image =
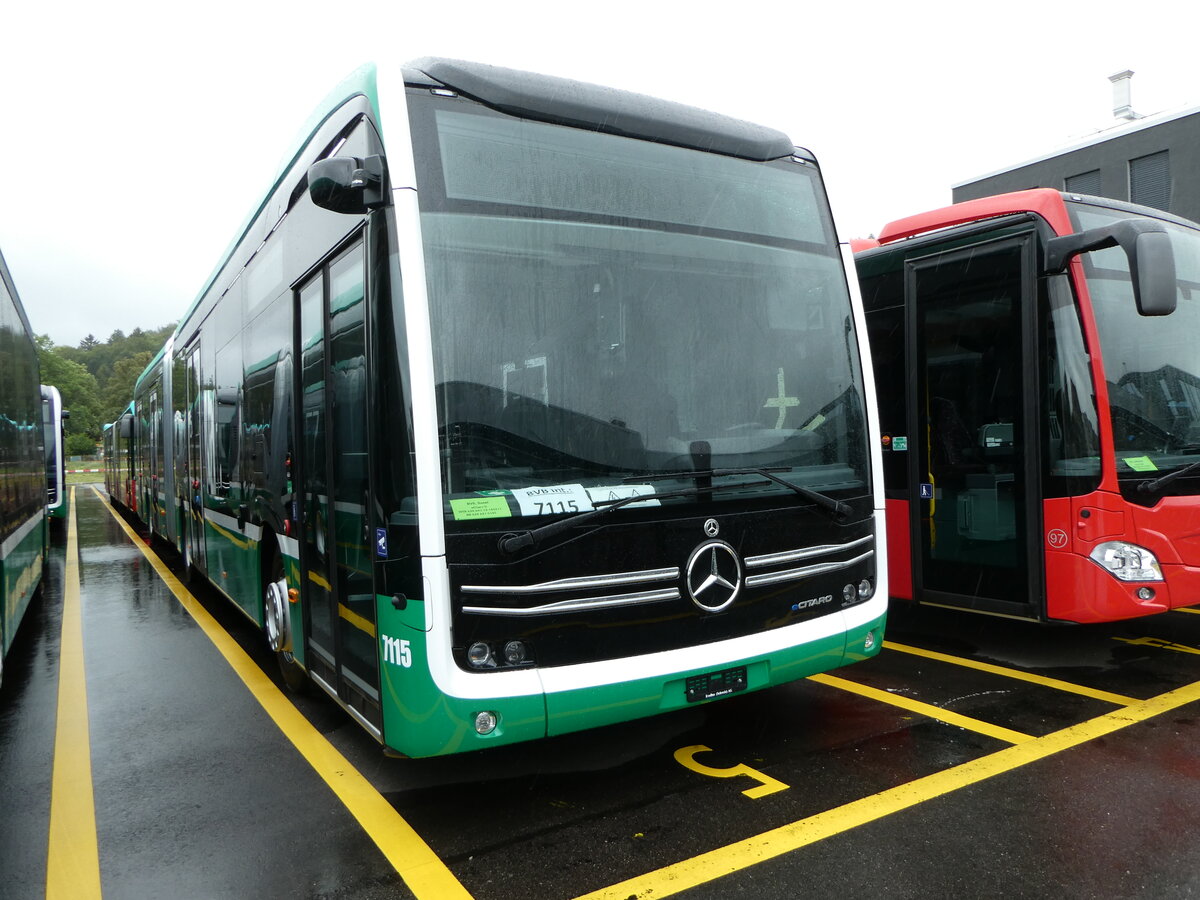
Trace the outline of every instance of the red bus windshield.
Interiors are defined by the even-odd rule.
[[[1133,484],[1200,461],[1200,343],[1195,336],[1200,335],[1200,230],[1164,221],[1172,237],[1178,283],[1177,309],[1170,315],[1157,317],[1139,315],[1133,296],[1127,257],[1119,247],[1096,251],[1082,256],[1101,344],[1103,369],[1107,383],[1118,471],[1128,492]],[[1072,216],[1079,231],[1108,224],[1130,213],[1087,204],[1070,203]],[[1169,493],[1200,494],[1200,478],[1173,481]]]

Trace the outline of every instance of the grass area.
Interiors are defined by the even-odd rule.
[[[66,482],[68,485],[79,484],[104,483],[104,472],[102,471],[71,473],[69,470],[66,476]],[[75,468],[85,468],[85,465],[80,464]],[[89,464],[86,468],[99,467],[99,465],[93,466]]]

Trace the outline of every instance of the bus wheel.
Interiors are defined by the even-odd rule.
[[[272,558],[271,574],[264,588],[264,628],[270,648],[275,653],[282,677],[288,689],[294,692],[303,692],[308,682],[306,671],[295,661],[292,651],[292,633],[290,617],[290,606],[281,558],[276,552]]]

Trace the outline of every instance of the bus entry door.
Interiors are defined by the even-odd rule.
[[[1036,428],[1032,427],[1036,357],[1031,342],[1036,287],[1032,236],[998,240],[908,262],[905,274],[909,354],[916,367],[909,379],[910,434],[915,435],[915,452],[910,451],[910,524],[915,598],[920,601],[1034,618],[1040,567],[1029,538],[1041,531],[1031,517],[1036,514]]]
[[[376,620],[371,562],[373,546],[369,536],[364,263],[361,241],[334,258],[299,291],[299,415],[302,592],[306,605],[306,663],[311,674],[355,715],[377,732],[381,726]]]
[[[202,572],[207,572],[207,563],[205,553],[204,487],[201,480],[204,472],[202,454],[202,408],[200,343],[196,342],[186,350],[184,403],[185,409],[185,419],[186,467],[177,490],[186,500],[184,507],[187,511],[183,522],[185,554],[187,562]]]

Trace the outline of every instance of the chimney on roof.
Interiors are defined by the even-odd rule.
[[[1134,111],[1131,105],[1131,79],[1134,74],[1132,70],[1125,70],[1108,77],[1113,86],[1113,115],[1118,119],[1131,121],[1142,117]]]

